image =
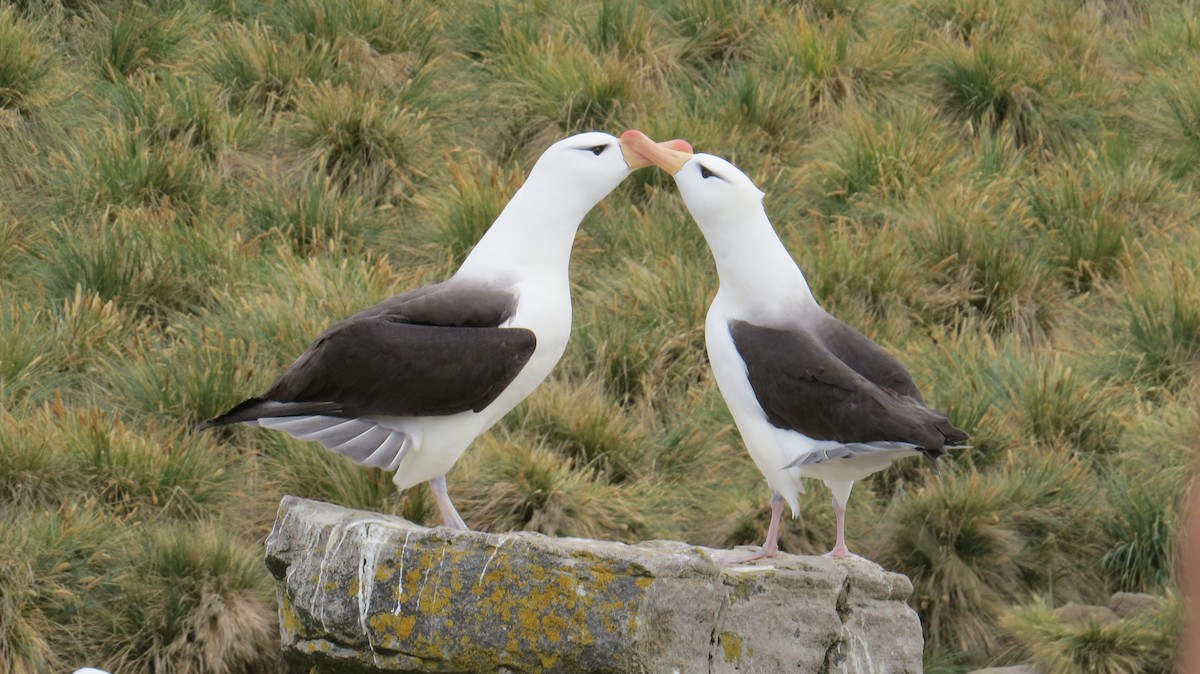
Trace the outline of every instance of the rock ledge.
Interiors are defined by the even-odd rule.
[[[753,565],[731,566],[713,563],[712,550],[676,542],[654,541],[635,545],[570,538],[551,538],[535,533],[488,534],[424,528],[402,519],[285,496],[267,543],[267,564],[278,581],[284,655],[295,672],[805,672],[920,673],[922,640],[918,617],[904,602],[913,589],[908,579],[862,560],[842,561],[787,555]]]

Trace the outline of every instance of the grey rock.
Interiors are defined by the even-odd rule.
[[[1166,606],[1166,600],[1161,597],[1143,593],[1118,592],[1114,594],[1110,599],[1108,606],[1119,618],[1128,618],[1154,612]]]
[[[424,528],[406,520],[285,496],[267,543],[267,563],[278,582],[283,649],[290,667],[297,672],[792,672],[917,674],[921,672],[923,640],[917,614],[904,602],[913,590],[908,579],[864,560],[842,561],[787,555],[752,565],[729,566],[712,561],[713,550],[665,540],[634,545],[572,538],[551,538],[531,532],[488,534]]]
[[[1053,614],[1060,622],[1070,625],[1077,625],[1087,623],[1094,623],[1098,625],[1107,625],[1115,622],[1120,619],[1113,610],[1105,606],[1083,605],[1071,602],[1054,610]]]

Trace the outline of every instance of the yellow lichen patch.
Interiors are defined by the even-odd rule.
[[[280,592],[280,620],[283,630],[289,634],[294,634],[300,629],[300,621],[290,597],[286,592]]]
[[[377,567],[374,575],[377,582],[389,582],[396,572],[396,570],[393,566],[381,564]]]
[[[409,639],[416,624],[416,617],[411,615],[394,615],[389,612],[382,612],[370,617],[369,624],[373,631],[389,636],[393,636],[400,640],[405,640]]]
[[[720,635],[720,641],[725,654],[725,658],[727,662],[731,662],[740,661],[743,657],[743,639],[738,635],[729,632],[725,632]]]

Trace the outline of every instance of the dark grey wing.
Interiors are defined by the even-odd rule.
[[[345,320],[327,331],[273,384],[263,398],[279,402],[334,402],[340,406],[335,416],[354,417],[372,415],[417,416],[452,414],[469,410],[480,411],[493,401],[518,374],[535,350],[536,338],[531,330],[510,328],[448,327],[409,324],[388,316],[370,316]]]
[[[849,367],[875,385],[903,396],[911,397],[924,405],[924,400],[904,365],[891,354],[861,333],[830,314],[824,313],[813,324],[813,331],[822,344],[835,356]]]
[[[512,292],[480,284],[450,280],[389,298],[350,318],[384,315],[406,323],[434,326],[453,327],[498,327],[509,319],[515,309],[517,298]]]
[[[802,328],[786,330],[755,325],[742,321],[732,321],[728,326],[736,348],[745,363],[751,386],[770,423],[777,427],[796,431],[814,439],[848,443],[901,442],[928,449],[937,449],[965,434],[952,426],[945,416],[912,399],[876,385],[835,357],[816,336]]]
[[[351,418],[370,415],[413,416],[447,415],[469,410],[480,411],[497,398],[528,362],[536,347],[536,335],[528,329],[498,327],[510,316],[517,299],[510,293],[478,286],[457,285],[447,282],[394,297],[331,326],[280,376],[263,396],[245,401],[201,428],[263,418],[314,414]]]

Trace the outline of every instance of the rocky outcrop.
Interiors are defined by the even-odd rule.
[[[913,588],[907,579],[863,560],[841,561],[786,555],[753,565],[731,566],[712,562],[713,550],[663,540],[635,545],[581,539],[553,538],[533,533],[488,534],[424,528],[402,519],[286,496],[267,544],[267,564],[279,582],[281,629],[286,659],[295,672],[839,672],[920,673],[923,640],[917,615],[904,603]]]

